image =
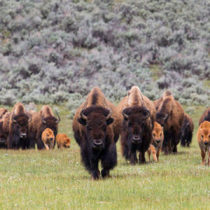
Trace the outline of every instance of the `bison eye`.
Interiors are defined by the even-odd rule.
[[[204,136],[202,134],[201,136],[202,140]]]
[[[162,137],[162,133],[161,132],[160,137]]]
[[[155,133],[153,133],[153,137],[155,137]]]

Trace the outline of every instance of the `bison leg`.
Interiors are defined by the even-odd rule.
[[[208,149],[208,166],[210,166],[210,146]]]
[[[142,151],[139,153],[139,163],[141,164],[142,163],[146,163],[145,157],[145,153],[146,152]]]
[[[112,144],[104,154],[104,156],[103,154],[101,160],[102,168],[103,168],[101,172],[102,177],[104,178],[108,176],[109,176],[109,171],[115,167],[117,163],[117,158],[116,145],[114,144]]]
[[[202,165],[205,165],[205,151],[201,150],[202,163]]]

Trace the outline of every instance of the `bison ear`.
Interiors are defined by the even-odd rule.
[[[113,123],[114,119],[111,117],[106,120],[107,125],[111,125],[109,124]]]
[[[76,120],[82,125],[86,125],[86,120],[83,118],[81,117]]]

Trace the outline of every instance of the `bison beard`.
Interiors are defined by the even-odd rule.
[[[9,149],[20,149],[18,148],[26,149],[30,148],[30,146],[28,136],[28,123],[29,117],[26,115],[22,114],[20,115],[12,116],[11,122],[10,123],[10,127],[8,139],[7,145]]]
[[[123,110],[123,114],[124,118],[123,127],[121,135],[121,140],[123,156],[133,164],[137,163],[137,156],[136,154],[138,150],[139,152],[139,163],[145,163],[145,153],[148,149],[151,142],[152,136],[151,137],[152,131],[152,127],[153,123],[150,118],[150,112],[144,107],[130,107]]]
[[[98,179],[100,175],[100,172],[98,168],[99,161],[101,160],[102,169],[101,174],[103,178],[109,175],[109,171],[117,164],[117,160],[116,145],[114,141],[113,131],[109,125],[114,121],[109,110],[99,106],[92,106],[85,109],[80,113],[80,117],[76,120],[83,126],[83,134],[79,136],[79,133],[75,133],[75,138],[79,145],[80,145],[82,161],[86,168],[92,176],[93,179]]]

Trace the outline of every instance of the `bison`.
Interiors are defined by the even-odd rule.
[[[153,156],[153,160],[157,162],[158,160],[159,162],[159,156],[162,146],[162,145],[164,138],[163,128],[162,127],[159,123],[155,122],[154,123],[154,127],[152,133],[152,141],[148,150],[148,154],[149,160],[150,162],[150,158],[151,152]]]
[[[201,117],[199,121],[199,126],[202,122],[206,121],[209,121],[210,123],[210,107],[208,107],[204,112]]]
[[[210,123],[209,121],[205,121],[201,123],[198,129],[197,136],[198,143],[201,151],[202,163],[202,165],[205,165],[205,156],[207,152],[208,154],[208,166],[210,166]]]
[[[58,149],[63,148],[70,148],[71,140],[66,134],[59,133],[58,135],[57,133],[56,140],[56,141]]]
[[[118,107],[119,112],[121,113],[123,117],[121,133],[121,141],[122,153],[126,160],[129,160],[131,164],[137,163],[137,158],[136,153],[139,152],[139,163],[145,163],[145,153],[148,149],[152,139],[152,130],[154,125],[155,117],[156,112],[154,104],[145,96],[141,92],[137,86],[133,86],[126,97],[125,96],[119,104]]]
[[[12,112],[8,112],[4,115],[2,119],[3,123],[2,127],[3,133],[7,140],[6,144],[8,149],[17,149],[21,148],[24,149],[28,149],[29,147],[28,130],[29,118],[30,118],[25,109],[22,103],[17,103],[13,108]]]
[[[49,128],[46,128],[42,133],[42,134],[41,138],[46,150],[52,149],[54,148],[55,140],[54,132]]]
[[[163,126],[164,130],[164,137],[163,146],[162,148],[166,155],[172,152],[176,153],[177,151],[177,144],[179,143],[180,139],[181,129],[184,117],[184,111],[182,107],[178,101],[176,101],[172,95],[164,94],[163,98],[162,96],[162,101],[159,106],[157,110],[156,118],[157,122]]]
[[[58,118],[55,117],[52,110],[50,106],[46,105],[44,105],[39,112],[32,111],[30,112],[31,116],[31,120],[29,125],[30,137],[30,144],[32,148],[35,148],[35,144],[37,144],[37,148],[40,149],[45,149],[45,146],[42,140],[41,139],[42,132],[47,128],[51,128],[49,129],[53,130],[54,136],[56,137],[58,130],[58,123],[60,122],[60,118],[58,114]]]
[[[191,118],[188,114],[185,113],[184,116],[184,118],[181,129],[181,144],[184,148],[186,145],[188,148],[192,140],[193,130],[194,130],[194,126],[193,122]]]
[[[80,147],[82,161],[85,167],[91,175],[93,179],[97,179],[100,177],[100,173],[103,178],[109,176],[109,171],[115,167],[117,163],[116,143],[118,139],[121,125],[120,121],[121,117],[112,103],[107,100],[102,92],[99,88],[95,87],[91,91],[88,95],[86,100],[77,110],[74,117],[73,122],[73,126],[74,136],[76,141]],[[98,168],[99,161],[101,161],[102,169],[101,174]]]

